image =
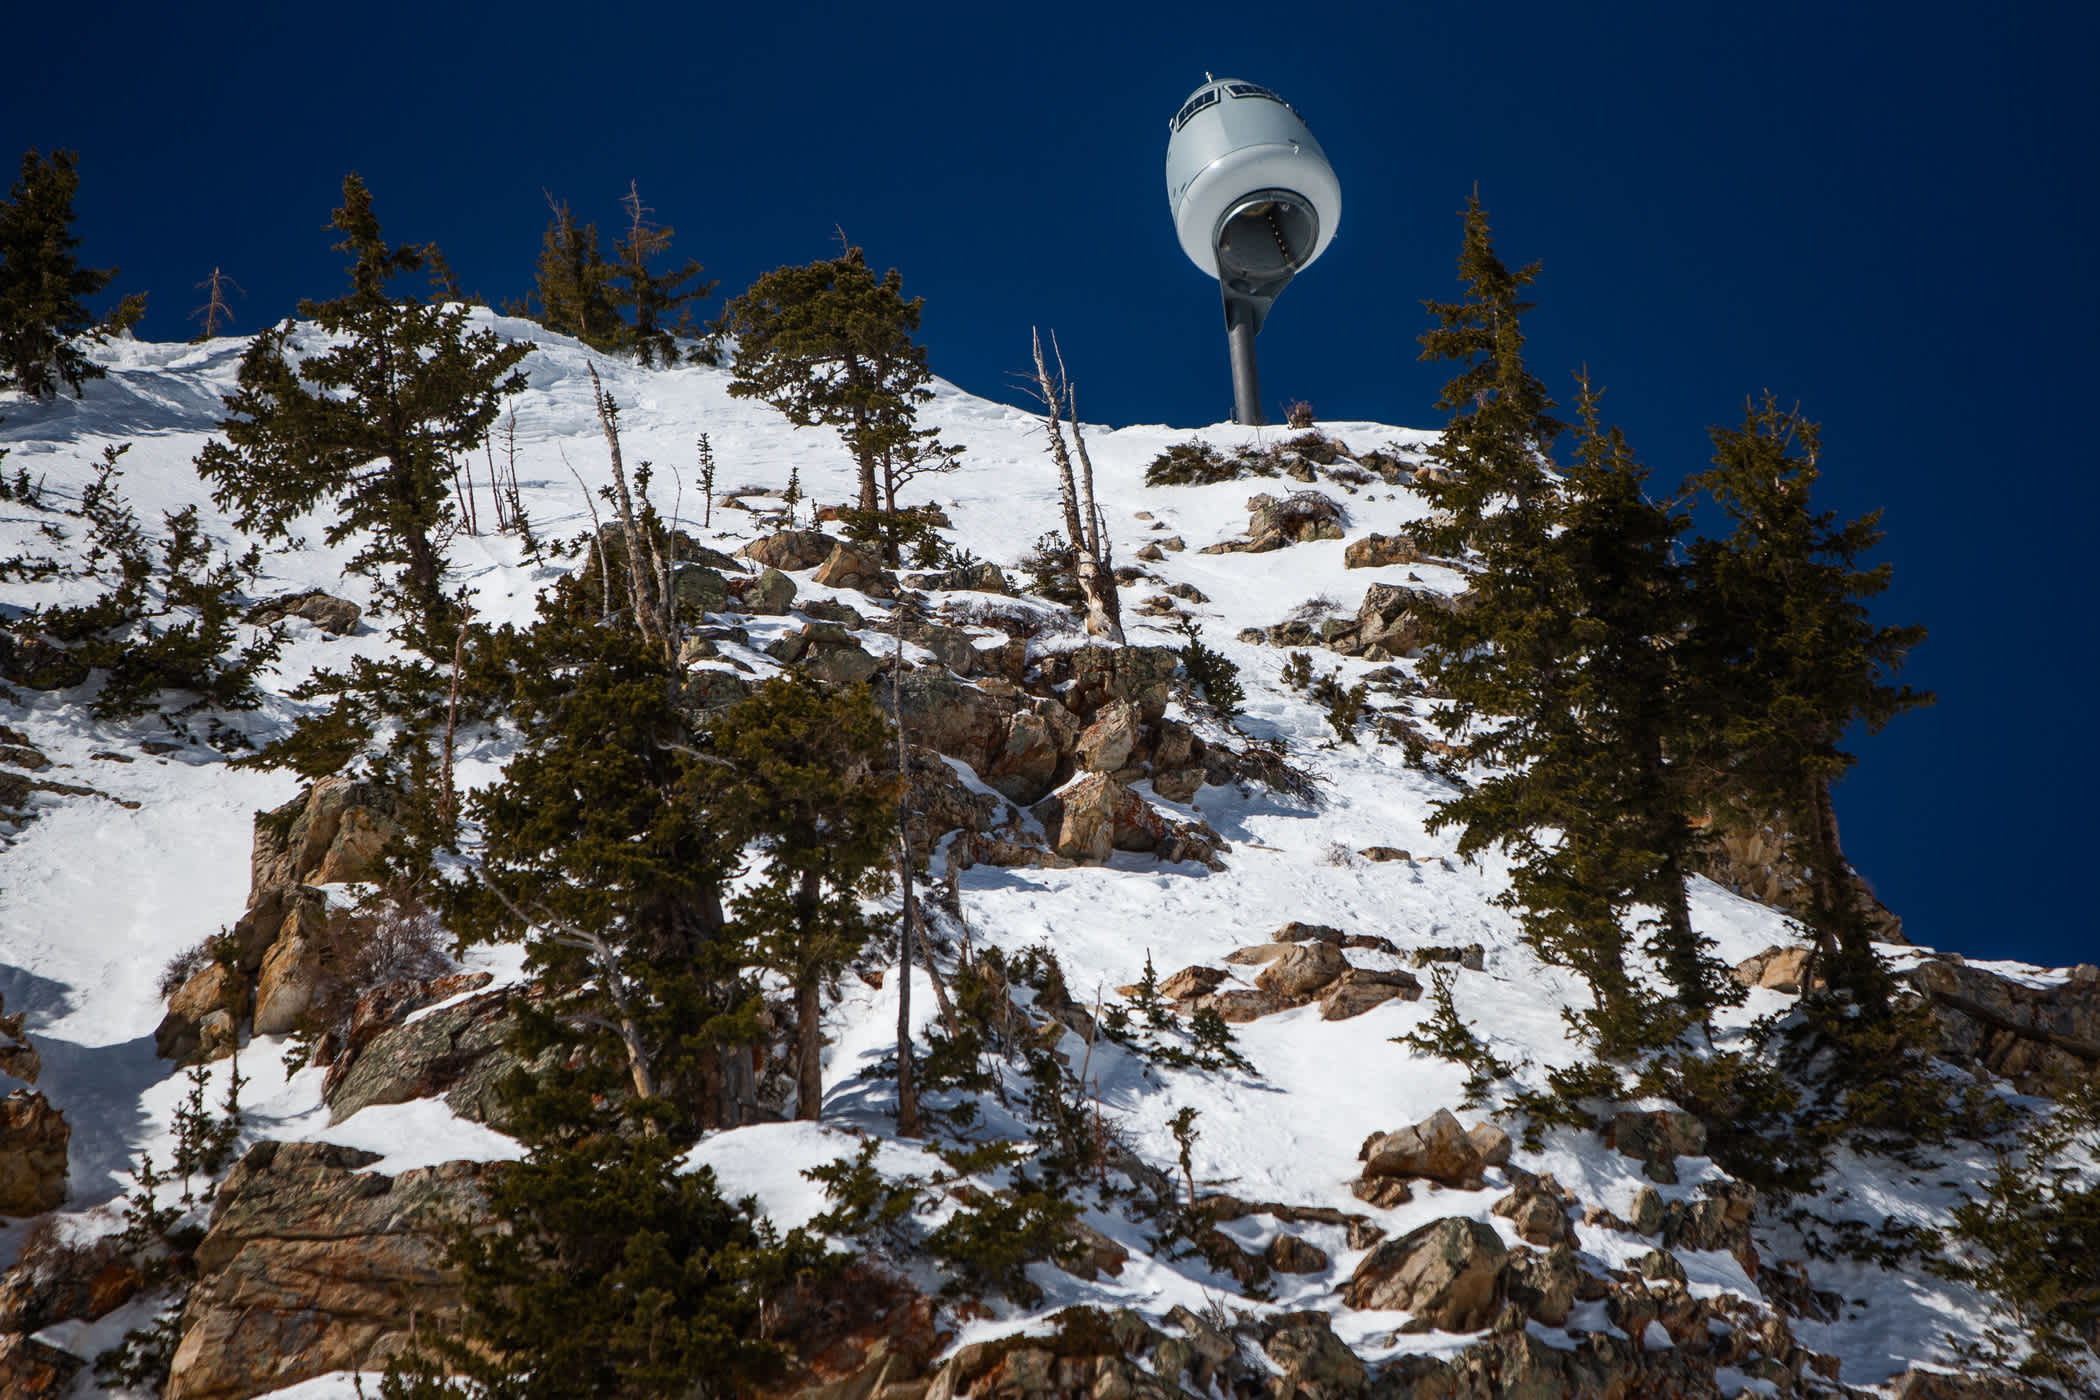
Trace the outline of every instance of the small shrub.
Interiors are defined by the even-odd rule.
[[[1440,1058],[1468,1070],[1463,1107],[1472,1108],[1486,1104],[1495,1083],[1513,1077],[1521,1067],[1496,1057],[1457,1011],[1452,993],[1453,979],[1447,971],[1436,967],[1431,974],[1431,1015],[1420,1026],[1392,1040],[1424,1054]]]
[[[951,1296],[962,1294],[979,1296],[992,1288],[1022,1307],[1039,1304],[1043,1291],[1026,1276],[1028,1263],[1072,1256],[1078,1249],[1066,1229],[1078,1213],[1078,1206],[1017,1170],[1015,1187],[998,1193],[972,1192],[975,1197],[946,1222],[927,1233],[925,1251],[953,1274],[941,1291]]]
[[[1239,682],[1237,665],[1202,642],[1200,625],[1185,617],[1176,630],[1189,640],[1180,650],[1183,665],[1192,683],[1220,718],[1228,721],[1245,703],[1245,692]]]
[[[1018,561],[1018,567],[1032,579],[1032,591],[1040,596],[1068,607],[1078,605],[1083,599],[1077,581],[1076,552],[1059,531],[1054,530],[1039,536],[1032,550]]]
[[[1146,468],[1145,481],[1146,486],[1201,485],[1233,480],[1243,473],[1236,459],[1228,458],[1206,442],[1187,442],[1170,447],[1157,456]]]
[[[1293,651],[1289,655],[1280,677],[1287,687],[1296,692],[1302,692],[1308,689],[1313,682],[1312,659],[1308,653]]]
[[[1330,745],[1356,742],[1356,726],[1361,720],[1368,702],[1368,683],[1360,682],[1349,688],[1340,683],[1340,671],[1338,667],[1335,672],[1314,682],[1310,689],[1311,697],[1326,707],[1327,717],[1334,734]]]
[[[197,973],[212,964],[231,965],[237,952],[228,931],[223,928],[218,932],[175,954],[162,969],[156,986],[163,1000],[170,998]]]
[[[1295,430],[1303,430],[1312,428],[1316,422],[1313,404],[1303,399],[1294,399],[1286,406],[1286,425]]]

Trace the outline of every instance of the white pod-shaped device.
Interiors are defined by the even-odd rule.
[[[1339,185],[1323,151],[1295,109],[1264,87],[1236,79],[1217,79],[1198,87],[1171,120],[1166,160],[1166,181],[1172,215],[1184,253],[1203,271],[1226,282],[1228,290],[1260,295],[1263,286],[1288,279],[1318,258],[1332,240],[1342,212]]]

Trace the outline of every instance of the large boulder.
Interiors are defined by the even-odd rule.
[[[1093,721],[1075,739],[1072,756],[1079,767],[1090,772],[1113,773],[1127,765],[1140,737],[1140,721],[1138,707],[1125,699],[1104,705]]]
[[[257,604],[245,614],[243,621],[264,627],[293,617],[308,621],[321,631],[338,637],[354,632],[361,618],[361,610],[355,602],[315,590],[277,596]]]
[[[726,610],[729,593],[727,580],[718,570],[698,564],[682,564],[674,567],[672,575],[672,592],[679,608],[688,616],[718,613]]]
[[[1179,653],[1172,648],[1135,646],[1117,647],[1092,644],[1041,657],[1037,667],[1046,686],[1064,688],[1061,702],[1084,722],[1091,722],[1106,704],[1120,700],[1136,704],[1143,722],[1151,725],[1162,718],[1171,696],[1172,682],[1180,663]]]
[[[1314,998],[1325,988],[1350,970],[1350,966],[1339,950],[1331,944],[1316,941],[1290,946],[1284,955],[1269,962],[1256,977],[1256,986],[1292,1004],[1301,1004]]]
[[[40,1091],[18,1089],[0,1098],[0,1216],[20,1218],[54,1209],[67,1198],[69,1128],[62,1113],[51,1105]]]
[[[825,562],[840,545],[839,540],[820,532],[787,530],[765,536],[744,547],[739,553],[761,565],[783,571],[797,571],[816,568]]]
[[[163,1058],[180,1061],[215,1058],[231,1049],[241,1019],[248,1011],[248,980],[238,969],[213,961],[192,974],[170,998],[168,1009],[155,1031],[156,1053]]]
[[[1321,1018],[1329,1021],[1353,1018],[1394,999],[1409,1001],[1419,1000],[1423,991],[1421,984],[1413,974],[1403,971],[1380,971],[1351,967],[1326,987],[1320,996]]]
[[[1394,657],[1409,655],[1419,647],[1421,618],[1431,612],[1451,612],[1457,606],[1452,599],[1427,588],[1413,588],[1399,584],[1373,583],[1360,604],[1356,622],[1356,634],[1359,648],[1367,654],[1373,646]]]
[[[251,863],[251,906],[269,891],[300,884],[313,885],[368,881],[376,875],[381,854],[400,829],[394,815],[398,799],[391,789],[371,782],[335,775],[319,779],[297,799],[256,818]]]
[[[1347,544],[1344,553],[1344,563],[1346,568],[1362,568],[1404,565],[1421,561],[1420,548],[1412,538],[1404,534],[1391,536],[1373,533]]]
[[[895,579],[886,573],[880,558],[847,544],[841,543],[833,548],[812,577],[815,583],[828,587],[855,590],[877,597],[893,597],[896,591]]]
[[[1324,1312],[1306,1311],[1275,1318],[1275,1329],[1262,1345],[1265,1355],[1282,1372],[1274,1393],[1292,1400],[1352,1400],[1367,1393],[1367,1372],[1364,1363],[1333,1333],[1330,1320]]]
[[[747,582],[740,593],[744,608],[755,615],[779,616],[787,613],[799,590],[795,581],[780,569],[769,566],[761,570],[757,576]]]
[[[420,1332],[455,1328],[462,1308],[457,1278],[443,1265],[440,1232],[448,1221],[479,1213],[484,1164],[453,1162],[389,1177],[359,1170],[380,1159],[376,1154],[334,1144],[262,1142],[251,1148],[220,1186],[212,1224],[194,1255],[198,1276],[183,1314],[166,1400],[241,1400],[336,1370],[379,1370]]]
[[[1053,710],[1015,712],[1004,737],[981,774],[987,784],[1011,800],[1025,805],[1037,802],[1052,790],[1072,739],[1070,715],[1057,705]]]
[[[1365,1179],[1385,1177],[1423,1178],[1445,1186],[1469,1190],[1481,1189],[1488,1164],[1486,1155],[1449,1110],[1440,1109],[1422,1122],[1390,1133],[1375,1133],[1366,1138],[1358,1153]]]
[[[514,1026],[509,990],[494,990],[379,1029],[358,1043],[352,1043],[330,1068],[322,1093],[333,1125],[366,1107],[443,1096],[448,1106],[460,1116],[504,1130],[510,1121],[497,1086],[519,1062],[506,1046]]]
[[[1492,1206],[1493,1214],[1510,1219],[1520,1238],[1531,1244],[1543,1247],[1572,1243],[1575,1237],[1567,1216],[1571,1200],[1550,1174],[1523,1183]]]
[[[1406,1310],[1420,1323],[1443,1331],[1462,1332],[1486,1327],[1498,1310],[1508,1252],[1494,1228],[1478,1220],[1450,1217],[1428,1223],[1403,1236],[1377,1245],[1359,1264],[1344,1291],[1344,1300],[1351,1308]]]
[[[1225,844],[1216,832],[1200,821],[1179,822],[1158,811],[1113,775],[1090,772],[1030,808],[1050,836],[1051,849],[1058,855],[1082,864],[1105,862],[1112,850],[1153,853],[1164,863],[1192,860],[1217,869]]]

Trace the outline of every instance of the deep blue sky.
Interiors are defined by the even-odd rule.
[[[1849,853],[1924,943],[2056,962],[2100,958],[2086,875],[2095,777],[2088,559],[2100,495],[2091,423],[2100,291],[2092,231],[2100,211],[2100,12],[2090,5],[1296,5],[1224,3],[1200,10],[1072,0],[1044,6],[208,6],[33,7],[9,18],[0,74],[0,153],[63,145],[82,152],[85,251],[153,302],[142,335],[180,339],[214,264],[245,286],[237,330],[251,330],[341,283],[325,225],[346,169],[364,173],[391,237],[440,242],[469,287],[494,300],[526,291],[551,189],[607,228],[630,178],[730,292],[767,267],[829,255],[838,227],[928,300],[924,330],[936,371],[975,392],[1008,398],[1033,324],[1058,329],[1090,419],[1195,424],[1231,414],[1216,291],[1177,251],[1164,209],[1164,122],[1207,70],[1265,82],[1300,106],[1343,180],[1345,211],[1334,247],[1281,301],[1260,342],[1266,399],[1308,398],[1324,416],[1432,426],[1441,370],[1414,362],[1421,299],[1451,295],[1462,199],[1477,182],[1507,260],[1545,263],[1530,331],[1533,368],[1555,387],[1585,361],[1661,485],[1705,464],[1706,430],[1766,388],[1825,424],[1823,501],[1848,515],[1883,508],[1895,581],[1880,615],[1933,629],[1907,674],[1941,701],[1869,740],[1839,798]]]

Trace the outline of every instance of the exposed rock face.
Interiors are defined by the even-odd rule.
[[[1292,946],[1284,956],[1268,964],[1256,978],[1256,986],[1291,1004],[1300,1004],[1313,998],[1324,988],[1350,970],[1350,966],[1336,946],[1323,942],[1311,942]]]
[[[1056,855],[1084,864],[1104,863],[1112,850],[1151,852],[1166,863],[1192,860],[1216,868],[1225,848],[1223,840],[1203,822],[1176,822],[1155,809],[1113,775],[1090,772],[1031,809],[1050,834],[1051,848]]]
[[[72,1354],[19,1333],[0,1334],[0,1393],[17,1400],[52,1400],[69,1393],[72,1382],[86,1363]]]
[[[1487,1158],[1450,1111],[1441,1109],[1420,1123],[1391,1133],[1374,1133],[1365,1140],[1359,1152],[1364,1178],[1394,1177],[1423,1178],[1458,1189],[1475,1190],[1484,1184],[1483,1174],[1488,1164]]]
[[[778,568],[768,566],[746,584],[740,595],[745,609],[753,614],[773,616],[785,615],[797,595],[798,588],[794,580]]]
[[[509,1123],[495,1087],[518,1061],[504,1048],[511,1026],[510,991],[500,990],[479,995],[411,1021],[384,1025],[363,1044],[352,1047],[332,1065],[322,1092],[334,1124],[366,1107],[443,1095],[449,1107],[461,1116],[502,1129]]]
[[[761,565],[783,571],[797,571],[815,568],[824,563],[841,544],[837,539],[821,532],[792,530],[778,532],[761,538],[744,547],[739,553]]]
[[[1810,891],[1806,871],[1786,853],[1791,839],[1783,824],[1769,816],[1755,818],[1739,807],[1723,806],[1704,821],[1707,838],[1694,849],[1692,868],[1733,892],[1788,913],[1803,914],[1809,910]],[[1865,918],[1876,940],[1903,944],[1902,921],[1880,901],[1862,877],[1848,868],[1846,874],[1853,905]]]
[[[1104,706],[1092,723],[1076,737],[1073,756],[1080,768],[1092,772],[1113,773],[1127,765],[1139,738],[1140,717],[1137,706],[1126,700],[1118,700]]]
[[[53,1209],[65,1200],[67,1192],[67,1150],[71,1131],[61,1112],[52,1106],[41,1092],[19,1088],[0,1099],[0,1216],[23,1217]]]
[[[1700,1197],[1689,1201],[1672,1201],[1662,1208],[1658,1229],[1665,1247],[1730,1253],[1752,1278],[1759,1278],[1759,1260],[1751,1238],[1751,1226],[1758,1199],[1757,1190],[1746,1183],[1729,1180],[1704,1183]]]
[[[338,776],[319,779],[301,797],[257,819],[251,863],[251,908],[268,892],[291,886],[365,881],[375,875],[378,856],[399,829],[392,815],[396,801],[394,794],[382,785]]]
[[[287,594],[259,603],[245,615],[244,621],[264,627],[294,617],[310,622],[322,631],[335,636],[347,635],[355,630],[361,618],[361,609],[353,602],[316,590],[306,592]]]
[[[1347,1305],[1359,1309],[1401,1309],[1413,1313],[1418,1321],[1441,1330],[1458,1332],[1479,1329],[1493,1320],[1499,1302],[1498,1293],[1508,1254],[1498,1234],[1483,1222],[1455,1217],[1434,1221],[1374,1248],[1359,1265],[1344,1292]]]
[[[1980,1064],[2027,1093],[2057,1096],[2071,1086],[2100,1078],[2100,967],[2085,963],[2071,969],[2068,981],[2049,987],[2031,987],[1970,966],[1955,957],[1929,959],[1902,975],[1902,981],[1929,1001],[1941,1035],[1941,1053],[1958,1062]]]
[[[729,595],[727,579],[717,570],[697,564],[683,564],[676,567],[672,575],[672,592],[678,606],[686,616],[719,613],[726,609]]]
[[[1309,1274],[1322,1272],[1329,1267],[1331,1261],[1325,1252],[1296,1235],[1281,1233],[1273,1239],[1264,1252],[1264,1258],[1274,1272],[1290,1274]]]
[[[1760,987],[1791,995],[1799,994],[1804,990],[1803,983],[1812,956],[1809,948],[1774,945],[1734,966],[1733,975],[1742,986],[1755,988]],[[1821,987],[1823,979],[1817,978],[1816,985]]]
[[[185,1061],[200,1054],[211,1059],[222,1046],[230,1047],[240,1019],[248,1013],[247,980],[238,970],[214,963],[191,975],[170,999],[169,1008],[155,1032],[156,1053],[163,1058]]]
[[[815,583],[828,587],[856,590],[876,597],[893,597],[897,591],[894,577],[886,573],[880,559],[851,545],[840,543],[834,547],[812,577]]]
[[[1179,665],[1179,654],[1166,647],[1111,647],[1090,645],[1043,657],[1037,667],[1046,685],[1054,688],[1070,682],[1062,697],[1064,705],[1085,722],[1091,722],[1104,704],[1121,699],[1137,704],[1142,722],[1152,725],[1162,718],[1171,695],[1171,684]]]
[[[442,1268],[437,1234],[446,1219],[480,1210],[481,1164],[451,1163],[387,1177],[357,1170],[379,1159],[372,1153],[330,1144],[264,1142],[249,1151],[221,1185],[212,1225],[195,1255],[199,1276],[186,1307],[167,1400],[239,1400],[338,1369],[378,1369],[408,1341],[411,1330],[454,1327],[461,1307],[457,1282]]]
[[[1383,583],[1373,583],[1359,606],[1356,629],[1357,644],[1363,652],[1377,646],[1392,657],[1411,655],[1418,648],[1420,639],[1420,617],[1429,612],[1452,612],[1458,605],[1453,600],[1430,589]]]
[[[1418,562],[1422,557],[1418,545],[1411,537],[1404,535],[1389,536],[1373,533],[1363,538],[1351,542],[1344,551],[1345,568],[1365,568],[1403,565]]]
[[[323,976],[322,957],[327,906],[321,897],[295,897],[276,937],[262,957],[257,984],[253,1027],[258,1034],[286,1034],[296,1028],[300,1017],[312,1006]],[[319,893],[300,886],[299,896],[313,896]]]

